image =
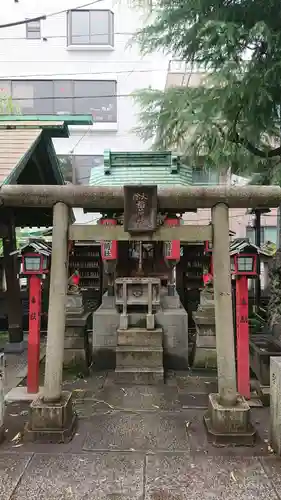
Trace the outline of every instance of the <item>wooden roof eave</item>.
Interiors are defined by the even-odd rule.
[[[26,166],[28,162],[32,156],[35,150],[41,139],[42,131],[39,131],[38,135],[17,164],[6,178],[3,183],[3,185],[5,185],[16,184],[19,177],[22,172]]]

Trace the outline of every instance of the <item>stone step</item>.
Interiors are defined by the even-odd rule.
[[[116,368],[140,368],[144,367],[149,368],[163,368],[163,349],[162,347],[124,346],[116,346]]]
[[[162,368],[155,369],[147,368],[117,368],[115,371],[115,379],[116,383],[126,385],[134,384],[137,385],[156,385],[164,382],[164,369]]]
[[[162,347],[163,341],[163,332],[161,328],[156,329],[152,330],[148,330],[145,328],[130,328],[126,330],[117,329],[117,344],[120,346],[141,346]]]

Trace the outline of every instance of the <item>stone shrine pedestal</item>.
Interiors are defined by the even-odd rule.
[[[200,297],[200,303],[196,311],[192,313],[196,328],[196,351],[193,366],[197,368],[217,368],[216,338],[215,323],[215,311],[213,289],[206,286],[201,292]]]
[[[70,367],[79,368],[83,371],[87,371],[89,364],[89,351],[87,331],[87,322],[91,313],[84,310],[83,298],[81,294],[77,293],[78,294],[68,294],[66,304],[66,323],[65,328],[64,351],[64,367]]]

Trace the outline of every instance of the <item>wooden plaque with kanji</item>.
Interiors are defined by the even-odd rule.
[[[128,185],[124,187],[124,230],[131,233],[150,232],[154,232],[157,228],[157,185]]]

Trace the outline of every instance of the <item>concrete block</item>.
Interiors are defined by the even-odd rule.
[[[155,326],[155,318],[154,314],[147,314],[146,317],[146,326],[148,330],[154,330]]]
[[[94,372],[95,371],[114,370],[116,366],[116,357],[115,346],[113,350],[113,348],[102,346],[96,346],[95,350],[93,351],[92,358],[92,363],[91,368]]]
[[[211,347],[200,347],[196,346],[195,356],[193,362],[192,366],[193,368],[214,369],[217,367],[217,353],[215,348]]]
[[[61,400],[57,402],[45,402],[41,396],[31,403],[28,422],[25,428],[25,439],[29,440],[55,443],[68,442],[72,437],[75,431],[77,418],[72,406],[72,396],[70,392],[64,391],[61,396]]]
[[[168,349],[164,347],[164,366],[165,370],[184,371],[189,369],[189,362],[188,360],[189,356],[189,352],[187,347],[187,349],[179,348],[168,348]]]
[[[69,349],[64,349],[64,358],[63,365],[65,369],[74,368],[77,370],[79,369],[81,372],[86,373],[88,369],[88,361],[86,352],[84,348],[79,349],[75,348],[73,349],[67,348]]]
[[[121,329],[126,330],[128,329],[128,315],[126,314],[120,314],[120,321],[119,326],[120,324],[119,328]]]
[[[81,327],[75,326],[68,326],[65,330],[65,337],[82,337],[84,336],[84,332],[85,326]]]
[[[253,445],[255,440],[255,430],[250,421],[250,407],[244,398],[239,395],[238,394],[236,406],[221,406],[219,394],[209,394],[209,402],[208,413],[204,418],[204,420],[210,440],[216,445],[226,444],[226,443],[239,446]]]
[[[117,346],[116,349],[116,367],[119,368],[131,367],[132,368],[163,368],[163,348],[140,347],[142,346],[135,347],[127,346]]]
[[[164,361],[165,368],[175,370],[185,370],[189,368],[188,355],[188,315],[184,309],[180,308],[181,309],[175,309],[163,310],[156,313],[156,323],[163,328]]]
[[[106,309],[101,306],[93,314],[93,341],[92,339],[93,353],[98,347],[102,347],[101,339],[109,336],[110,335],[115,336],[115,347],[117,344],[117,330],[119,327],[120,320],[120,316],[116,309]],[[99,338],[99,340],[96,339]]]
[[[64,342],[64,348],[67,349],[84,349],[85,343],[84,335],[83,337],[78,337],[78,336],[76,337],[65,337]]]
[[[107,332],[110,334],[106,335],[96,335],[96,346],[105,347],[109,347],[116,348],[117,338],[116,334],[112,335],[111,332]]]
[[[114,296],[110,296],[106,294],[103,295],[102,299],[102,303],[100,307],[103,308],[107,309],[114,308],[115,310],[115,298]]]
[[[270,427],[269,432],[271,445],[276,454],[279,456],[281,455],[281,357],[271,357],[270,360]]]
[[[27,349],[27,341],[24,340],[20,342],[9,342],[5,344],[4,348],[4,352],[8,354],[19,354],[23,352],[24,352],[25,349]]]
[[[161,304],[163,309],[178,309],[182,307],[179,296],[176,292],[176,294],[172,296],[167,295],[163,295],[161,298]]]
[[[25,387],[17,386],[10,390],[5,396],[5,401],[6,403],[19,402],[24,401],[29,402],[33,401],[39,397],[43,392],[43,387],[40,387],[38,393],[32,394],[27,392],[27,387]]]
[[[143,346],[158,347],[162,347],[163,341],[163,334],[162,329],[147,330],[146,328],[130,328],[126,330],[118,330],[117,333],[118,337],[117,342],[119,346]]]

